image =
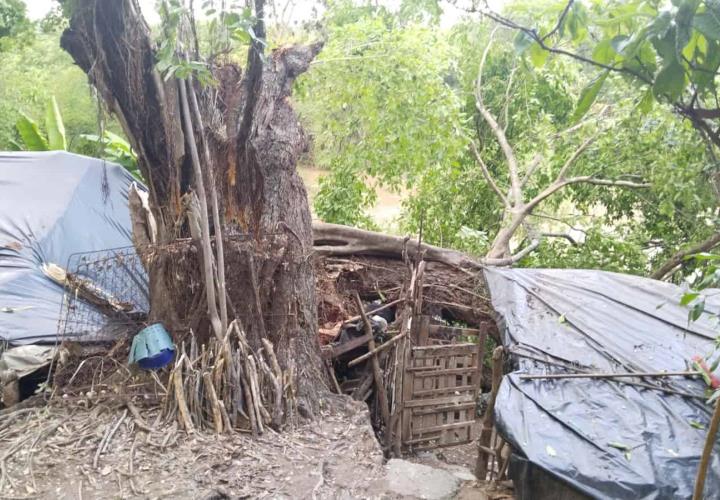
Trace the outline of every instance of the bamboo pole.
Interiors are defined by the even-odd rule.
[[[707,435],[696,478],[693,496],[693,500],[702,500],[704,497],[704,489],[707,471],[713,449],[716,439],[717,432],[720,425],[720,398],[716,403],[709,429]]]
[[[224,246],[222,235],[222,228],[217,191],[211,156],[209,150],[207,139],[203,134],[202,140],[204,156],[208,178],[212,206],[216,245],[216,257],[217,279],[220,311],[221,327],[223,332],[227,331],[228,325],[227,299],[226,288]],[[190,101],[199,129],[204,133],[204,128],[196,94],[191,82],[193,81],[189,79],[188,84]]]
[[[374,375],[380,406],[381,416],[383,420],[383,425],[386,427],[385,432],[390,434],[390,416],[389,405],[380,367],[377,357],[373,356],[372,363]],[[368,343],[370,351],[374,350],[376,346],[372,334],[372,326],[364,310],[362,302],[356,291],[355,296],[356,303],[363,321],[366,334],[370,336]]]
[[[475,473],[478,480],[485,481],[487,474],[487,465],[488,459],[484,454],[483,450],[490,447],[490,443],[492,435],[495,402],[503,374],[502,366],[503,362],[503,347],[499,346],[493,351],[492,360],[492,387],[487,409],[483,419],[483,423],[479,439],[478,454]]]
[[[209,318],[214,332],[219,341],[223,340],[222,324],[218,313],[213,270],[213,255],[210,237],[207,196],[193,128],[187,93],[187,82],[183,80],[178,80],[184,128],[191,155],[191,162],[193,166],[196,187],[200,203],[202,231],[201,238],[203,250],[203,274],[205,281],[206,293],[208,305]]]

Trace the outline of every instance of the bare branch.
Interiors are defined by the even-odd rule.
[[[569,0],[562,12],[556,24],[551,31],[542,37],[542,42],[553,36],[561,28],[562,24],[574,2],[574,0]]]
[[[498,28],[496,27],[491,34],[482,56],[478,71],[475,92],[476,107],[489,126],[496,138],[507,160],[511,186],[510,190],[514,204],[522,204],[522,196],[518,171],[518,164],[513,150],[509,143],[505,134],[495,118],[485,106],[482,99],[482,75],[487,56],[492,45],[495,34]]]
[[[556,192],[568,185],[584,183],[594,185],[608,186],[641,189],[645,189],[652,186],[648,183],[639,183],[628,181],[618,180],[598,179],[591,176],[580,176],[554,182],[525,205],[525,212],[530,213],[538,205]]]
[[[533,239],[531,243],[526,247],[510,257],[504,258],[485,258],[480,260],[480,264],[487,266],[496,266],[500,267],[505,266],[509,266],[521,260],[532,252],[537,249],[541,242],[541,239]]]
[[[509,112],[510,96],[510,92],[512,88],[514,77],[517,70],[517,66],[514,66],[509,76],[508,80],[508,84],[506,87],[504,107],[504,119],[503,132],[507,133],[507,129],[509,125]]]
[[[579,246],[579,243],[573,237],[568,234],[564,233],[544,232],[540,234],[542,235],[541,236],[545,237],[565,239],[574,246]]]
[[[597,134],[591,137],[590,137],[583,142],[575,151],[566,162],[561,169],[556,179],[556,182],[562,181],[570,168],[577,160],[597,138],[599,134]]]
[[[505,206],[509,208],[510,204],[506,196],[502,192],[490,174],[489,170],[483,160],[474,142],[471,142],[471,148],[477,160],[480,165],[483,175],[488,183],[492,188],[501,200]]]
[[[708,251],[720,245],[720,232],[715,232],[707,239],[687,249],[680,251],[675,254],[652,273],[650,277],[658,280],[662,280],[668,277],[677,267],[681,265],[684,259],[689,256],[695,254]]]
[[[521,189],[524,188],[530,179],[534,172],[541,162],[543,158],[541,154],[537,153],[533,158],[529,164],[526,172],[524,177],[521,182]]]

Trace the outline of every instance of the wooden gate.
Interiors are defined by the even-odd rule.
[[[478,338],[478,343],[469,343],[412,347],[405,365],[402,386],[402,442],[405,450],[423,450],[464,444],[473,440],[473,426],[476,416],[476,398],[480,385],[483,351],[485,336],[484,332]]]

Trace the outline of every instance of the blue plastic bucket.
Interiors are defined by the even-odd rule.
[[[134,338],[130,349],[129,364],[137,363],[140,368],[148,370],[158,369],[164,367],[172,361],[175,353],[175,349],[170,336],[162,324],[158,323],[149,326],[140,331]]]

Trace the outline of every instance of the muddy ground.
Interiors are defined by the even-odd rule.
[[[46,407],[25,409],[0,416],[0,499],[51,498],[147,498],[151,499],[288,498],[333,499],[368,498],[437,498],[434,483],[426,496],[421,490],[403,491],[402,479],[386,465],[371,427],[366,406],[349,400],[345,407],[321,415],[316,422],[281,433],[270,431],[258,437],[236,432],[230,435],[187,434],[176,426],[161,424],[158,409],[142,409],[139,421],[120,401],[99,399],[58,399]],[[507,490],[494,490],[475,483],[470,474],[476,450],[472,444],[462,447],[407,458],[409,462],[426,464],[455,484],[447,498],[477,499],[509,497]],[[416,472],[423,477],[430,468]],[[416,467],[413,463],[403,463],[405,467]]]

